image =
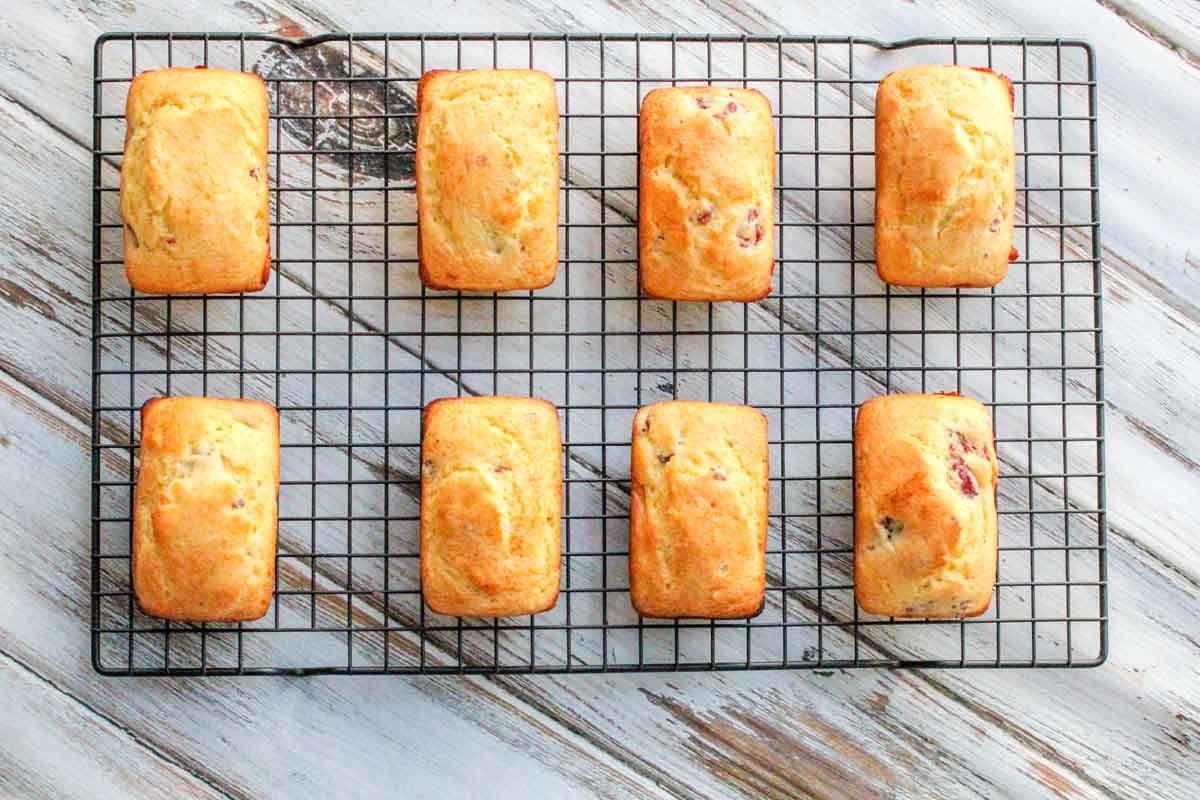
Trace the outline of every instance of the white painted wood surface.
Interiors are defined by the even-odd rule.
[[[1200,792],[1200,552],[1194,517],[1200,455],[1200,425],[1193,411],[1200,394],[1200,238],[1196,225],[1200,15],[1193,3],[1144,1],[967,7],[956,4],[838,4],[836,8],[778,3],[662,3],[650,7],[511,2],[394,8],[384,3],[321,3],[242,2],[223,9],[181,9],[138,3],[86,8],[50,2],[10,16],[0,28],[0,253],[0,544],[0,794],[16,796],[376,796],[673,796],[1196,797]],[[329,30],[592,30],[851,34],[891,39],[920,35],[1080,35],[1095,43],[1099,60],[1108,424],[1111,656],[1106,666],[1088,671],[926,671],[448,679],[354,678],[171,680],[102,680],[91,671],[88,647],[89,570],[90,178],[92,41],[104,30],[279,30],[290,36]]]

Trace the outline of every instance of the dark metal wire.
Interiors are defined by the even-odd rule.
[[[143,33],[101,35],[94,51],[91,647],[94,669],[109,675],[529,673],[904,666],[924,667],[1089,666],[1104,661],[1108,645],[1103,363],[1096,66],[1091,46],[1075,40],[961,38],[890,41],[843,37],[605,34],[330,34],[297,41],[265,34]],[[164,298],[137,295],[123,281],[118,200],[124,94],[133,75],[149,67],[195,64],[264,70],[272,98],[272,280],[264,292],[238,297]],[[431,292],[397,277],[416,268],[412,180],[392,159],[410,154],[391,132],[414,121],[415,81],[427,67],[531,66],[555,73],[561,95],[562,249],[559,284],[538,293],[483,297]],[[251,396],[274,401],[284,421],[281,530],[273,610],[261,621],[241,624],[176,624],[141,615],[131,592],[129,554],[140,404],[161,393]],[[853,600],[852,413],[869,395],[903,388],[987,393],[1001,455],[999,576],[991,610],[980,618],[945,621],[899,620],[862,615]],[[989,292],[893,289],[872,279],[871,96],[891,50],[913,63],[961,62],[1006,71],[1015,86],[1019,173],[1017,243],[1023,248],[1009,279]],[[539,616],[487,621],[439,618],[421,604],[416,532],[422,407],[434,397],[480,392],[553,396],[564,424],[564,582],[557,608]],[[633,411],[645,402],[672,397],[739,400],[770,415],[772,464],[767,605],[755,619],[726,621],[641,619],[630,612],[627,580],[628,424]],[[711,81],[772,91],[777,128],[777,283],[771,298],[730,316],[715,306],[643,300],[636,292],[636,177],[620,166],[637,159],[637,102],[649,86]],[[269,50],[291,57],[316,46],[341,55],[302,75],[273,71],[258,61]],[[344,254],[318,245],[318,231],[344,238]],[[381,158],[379,184],[360,168],[366,158]],[[333,158],[347,173],[334,184],[321,168]],[[345,140],[322,141],[328,125],[341,125]],[[989,360],[970,362],[969,349],[982,341]],[[323,102],[332,85],[346,92],[343,104]],[[357,249],[382,228],[379,251]],[[345,204],[343,215],[329,219],[329,197]],[[305,108],[283,102],[284,91],[298,91]],[[654,58],[669,60],[670,72],[654,72]],[[381,122],[382,139],[358,132]],[[380,220],[366,198],[382,198]],[[381,307],[381,324],[363,315]]]

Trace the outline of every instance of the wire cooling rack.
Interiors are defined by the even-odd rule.
[[[94,188],[92,647],[94,668],[106,674],[537,672],[893,666],[1085,666],[1101,663],[1107,650],[1103,396],[1095,64],[1088,44],[1064,40],[928,39],[891,43],[849,38],[579,35],[329,35],[297,42],[265,35],[112,34],[95,45]],[[123,274],[119,185],[124,101],[132,75],[146,69],[200,64],[256,71],[269,84],[273,273],[265,291],[249,295],[168,298],[133,294]],[[132,596],[128,561],[141,403],[163,393],[254,397],[275,403],[281,416],[282,477],[276,595],[266,618],[246,624],[180,625],[141,615]],[[416,81],[428,68],[536,67],[556,77],[561,112],[561,265],[556,283],[535,293],[475,296],[423,289],[417,275],[413,155]],[[987,614],[963,621],[904,621],[866,615],[853,602],[852,413],[864,399],[891,391],[960,391],[985,401],[993,413],[1001,468],[999,580]],[[1018,159],[1017,259],[1006,280],[991,290],[904,290],[880,283],[873,266],[873,107],[877,81],[899,65],[950,62],[992,67],[1014,79]],[[420,599],[418,520],[421,409],[434,397],[494,393],[541,396],[561,409],[565,466],[562,593],[554,610],[532,617],[479,621],[441,617]],[[770,423],[770,515],[766,606],[753,620],[640,620],[629,603],[627,563],[630,425],[637,406],[671,397],[753,403]],[[777,266],[772,296],[754,305],[677,303],[641,298],[636,275],[637,112],[641,96],[656,86],[700,82],[755,87],[770,99],[777,123]]]

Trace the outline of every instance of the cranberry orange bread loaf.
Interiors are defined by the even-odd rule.
[[[1016,252],[1012,247],[1015,194],[1015,167],[1012,86],[1007,78],[991,71],[957,66],[923,66],[900,69],[882,79],[876,97],[876,195],[875,242],[879,278],[891,284],[920,287],[988,287],[1002,281]]]
[[[217,69],[173,68],[141,73],[134,78],[127,97],[125,146],[121,177],[121,205],[124,224],[124,248],[127,277],[133,288],[148,293],[179,294],[258,291],[266,285],[270,267],[268,212],[268,100],[265,85],[258,75]]]
[[[860,408],[855,427],[856,498],[855,583],[857,601],[866,612],[899,617],[948,618],[980,615],[988,608],[996,577],[998,536],[995,494],[998,470],[992,426],[987,410],[980,402],[955,395],[891,395],[873,398]]]
[[[765,587],[765,553],[768,519],[768,452],[767,421],[760,411],[748,406],[706,402],[666,401],[643,407],[635,415],[632,438],[632,497],[630,543],[631,602],[641,615],[651,617],[739,618],[756,614],[762,606]]]
[[[424,409],[421,497],[421,573],[424,601],[435,612],[454,616],[490,617],[532,614],[554,607],[559,590],[562,471],[558,416],[555,407],[544,400],[514,397],[474,397],[436,400]]]
[[[651,90],[642,103],[640,117],[639,259],[642,291],[649,296],[674,300],[755,301],[769,295],[774,264],[774,124],[769,101],[757,90],[716,87],[675,87]]]
[[[240,621],[262,618],[271,604],[274,583],[279,481],[279,429],[276,409],[259,401],[192,397],[153,398],[143,406],[141,443],[132,536],[132,578],[138,604],[146,614],[176,620],[199,621]]]
[[[418,91],[418,129],[416,167],[421,280],[431,288],[477,291],[505,291],[543,288],[554,281],[558,265],[559,152],[557,98],[553,78],[537,70],[428,71],[421,79]]]

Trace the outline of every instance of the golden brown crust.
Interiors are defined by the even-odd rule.
[[[996,577],[998,535],[995,497],[998,469],[992,425],[987,409],[979,401],[955,395],[890,395],[873,398],[860,408],[855,427],[856,498],[855,583],[857,601],[866,612],[899,617],[944,618],[978,616],[988,609]]]
[[[512,397],[472,397],[435,400],[425,408],[422,453],[421,546],[422,589],[425,602],[435,612],[455,616],[490,617],[532,614],[553,608],[557,600],[560,578],[560,530],[562,495],[561,443],[557,409],[544,399]]]
[[[140,457],[133,522],[132,573],[137,602],[145,614],[174,620],[203,621],[241,621],[262,618],[271,604],[274,583],[279,481],[279,424],[275,407],[259,401],[192,397],[153,398],[143,406]]]
[[[760,611],[765,593],[765,553],[768,519],[767,418],[751,406],[687,401],[666,401],[643,407],[635,414],[632,438],[632,495],[630,541],[630,587],[632,604],[643,617],[741,618]]]
[[[958,66],[924,66],[901,69],[884,77],[876,97],[876,197],[875,242],[879,278],[891,284],[919,287],[989,287],[1004,279],[1012,251],[1015,198],[1014,122],[1010,81],[995,72]]]
[[[265,85],[259,75],[216,69],[172,68],[141,73],[134,78],[127,97],[125,148],[120,182],[127,278],[134,289],[148,293],[181,294],[258,291],[265,287],[270,272],[268,174],[268,99]]]
[[[774,262],[774,125],[769,101],[758,90],[700,86],[656,89],[645,95],[640,112],[639,253],[641,287],[646,295],[665,299],[756,301],[770,294]]]
[[[558,222],[559,182],[557,97],[553,79],[542,71],[520,70],[431,71],[423,74],[418,87],[418,125],[416,179],[419,223],[420,277],[430,288],[475,291],[505,291],[538,289],[552,284],[558,268]]]

